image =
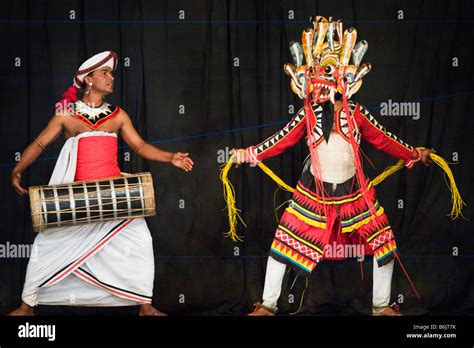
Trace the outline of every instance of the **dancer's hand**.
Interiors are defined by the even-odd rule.
[[[233,150],[229,153],[232,155],[235,155],[233,161],[235,164],[235,168],[237,168],[243,163],[248,163],[249,161],[248,157],[247,159],[247,154],[245,150],[243,149],[231,149]]]
[[[431,149],[427,149],[421,150],[420,149],[421,155],[420,161],[426,166],[428,166],[433,163],[431,157],[430,159],[430,154],[432,153],[436,153],[436,152],[432,147]]]
[[[21,173],[17,172],[12,172],[11,181],[11,183],[13,187],[19,195],[29,194],[28,193],[28,191],[21,186]]]
[[[182,169],[187,172],[190,172],[192,169],[194,164],[191,158],[187,156],[190,154],[188,153],[184,153],[178,152],[173,154],[171,161],[172,164],[177,167]]]

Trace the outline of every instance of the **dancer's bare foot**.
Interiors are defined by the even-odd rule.
[[[254,310],[250,313],[247,315],[249,316],[275,316],[275,313],[266,307],[265,307],[259,302],[253,305],[255,306]]]
[[[154,307],[150,304],[143,304],[140,306],[140,310],[139,315],[142,316],[166,316],[168,315],[160,311]]]
[[[34,312],[33,307],[30,306],[23,302],[22,302],[20,306],[21,307],[19,307],[13,311],[7,314],[7,316],[34,316]]]
[[[373,308],[372,313],[373,316],[403,316],[403,315],[400,311],[399,307],[396,303],[394,305],[382,307],[383,308]]]

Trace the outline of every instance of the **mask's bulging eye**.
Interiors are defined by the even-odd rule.
[[[324,72],[325,70],[326,75],[332,75],[334,72],[334,67],[331,65],[327,65],[329,66],[324,67]]]
[[[305,80],[305,75],[303,74],[298,74],[297,77],[300,84],[303,84]]]
[[[352,73],[347,73],[344,77],[344,81],[350,84],[352,84],[354,81],[354,74]]]

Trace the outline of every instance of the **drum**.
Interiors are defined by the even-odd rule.
[[[120,177],[108,178],[89,181],[82,181],[59,185],[30,187],[29,191],[33,228],[37,232],[43,231],[47,228],[72,225],[78,225],[87,223],[152,216],[156,214],[152,177],[150,173],[140,173],[136,174],[126,174]]]

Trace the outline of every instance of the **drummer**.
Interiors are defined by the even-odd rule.
[[[61,228],[48,229],[35,237],[34,250],[38,250],[38,257],[29,261],[22,296],[22,305],[9,315],[33,315],[35,305],[53,305],[117,307],[140,305],[140,315],[166,315],[151,305],[154,273],[154,261],[151,237],[145,219],[79,225],[74,233],[61,233]],[[120,176],[120,170],[117,163],[118,135],[141,157],[154,161],[169,163],[187,172],[192,170],[193,162],[187,153],[165,151],[146,142],[135,129],[128,114],[118,106],[107,103],[103,98],[114,91],[114,71],[117,64],[117,54],[112,51],[106,51],[90,57],[80,66],[73,79],[73,85],[63,95],[64,99],[56,104],[56,112],[49,123],[23,152],[20,160],[12,171],[11,183],[20,196],[29,192],[21,186],[21,175],[57,137],[63,134],[68,139],[61,152],[71,161],[57,161],[50,183],[64,183],[73,181],[92,180],[108,177]],[[108,242],[96,241],[98,233],[108,237]],[[77,93],[82,90],[82,99],[78,100]],[[124,250],[129,250],[129,254],[124,259]]]

